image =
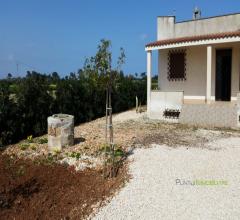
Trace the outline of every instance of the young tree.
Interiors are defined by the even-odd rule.
[[[106,133],[105,137],[106,139],[105,154],[106,160],[108,160],[107,155],[107,147],[109,147],[110,151],[110,155],[111,165],[109,175],[110,177],[114,177],[116,175],[115,158],[115,147],[113,139],[113,134],[112,111],[112,99],[111,101],[112,89],[116,78],[120,71],[121,67],[125,62],[125,54],[123,48],[120,48],[120,55],[118,58],[117,62],[117,66],[114,70],[112,67],[112,53],[110,49],[111,47],[111,42],[108,40],[101,40],[96,56],[94,58],[94,63],[98,74],[103,84],[106,88]],[[106,172],[105,175],[106,177]]]

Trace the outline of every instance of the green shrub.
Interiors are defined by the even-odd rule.
[[[27,137],[28,144],[29,143],[33,143],[33,136],[31,135]]]
[[[70,157],[75,158],[78,160],[80,159],[81,155],[79,152],[71,152],[70,155]]]
[[[43,144],[48,143],[48,139],[46,138],[40,138],[40,140],[39,138],[37,142],[40,144]]]
[[[122,157],[126,154],[125,153],[122,149],[119,148],[115,150],[115,155],[114,153],[115,157]]]
[[[19,145],[20,149],[23,151],[28,149],[30,145],[29,143],[23,143]]]
[[[31,145],[30,149],[31,147],[31,150],[36,151],[36,149],[37,149],[35,145]]]

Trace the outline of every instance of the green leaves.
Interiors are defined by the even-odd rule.
[[[79,152],[72,152],[71,154],[70,152],[70,157],[75,158],[78,160],[80,159],[81,155]]]
[[[37,143],[41,144],[45,144],[48,143],[48,139],[46,138],[41,138],[37,140]]]

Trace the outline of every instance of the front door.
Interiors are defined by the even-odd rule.
[[[216,101],[231,101],[231,79],[232,59],[232,50],[230,49],[218,49],[220,50],[216,50],[216,78],[215,97]]]

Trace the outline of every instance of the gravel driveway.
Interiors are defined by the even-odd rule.
[[[206,144],[206,148],[193,148],[181,147],[171,148],[165,145],[152,145],[152,147],[147,149],[136,149],[130,157],[130,171],[132,178],[120,192],[104,207],[97,213],[94,219],[108,220],[129,219],[178,219],[186,220],[191,219],[216,220],[221,219],[228,220],[240,220],[240,137],[230,137],[228,138],[222,138]],[[224,181],[217,183],[223,185],[191,185],[195,179],[204,181],[209,180],[215,180],[215,184],[219,181]]]

